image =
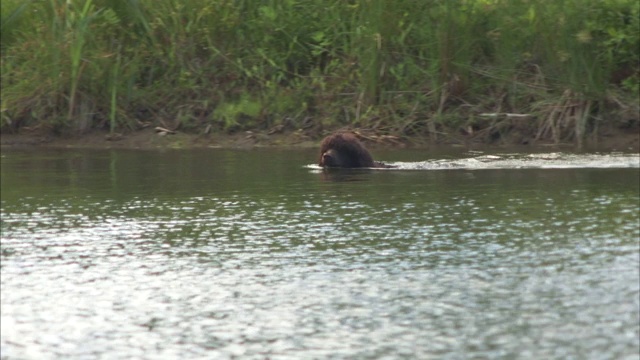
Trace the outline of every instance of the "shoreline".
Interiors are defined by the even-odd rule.
[[[322,138],[309,136],[300,131],[273,133],[250,131],[228,134],[195,134],[180,132],[164,132],[149,128],[111,136],[108,132],[95,130],[81,135],[55,135],[48,132],[36,131],[22,131],[15,133],[0,132],[0,148],[5,149],[35,148],[46,149],[138,149],[143,150],[215,148],[251,150],[249,149],[272,148],[292,149],[299,148],[309,149],[318,147]],[[520,143],[508,137],[492,144],[478,139],[459,137],[435,142],[421,137],[408,137],[404,138],[370,135],[355,129],[358,136],[368,148],[391,149],[466,148],[473,150],[494,150],[515,148],[537,152],[544,149],[587,152],[621,152],[640,153],[640,132],[636,129],[610,129],[600,133],[598,137],[591,135],[586,137],[584,145],[580,150],[575,143],[565,143],[557,144],[541,141],[525,144]]]

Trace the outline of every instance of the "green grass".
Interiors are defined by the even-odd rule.
[[[314,134],[343,126],[369,128],[387,135],[437,137],[466,129],[495,126],[495,122],[480,122],[484,113],[530,114],[530,125],[538,140],[573,141],[580,144],[587,133],[607,123],[630,121],[614,116],[621,107],[638,109],[640,6],[636,0],[460,0],[362,0],[358,1],[278,0],[264,1],[222,0],[150,1],[140,0],[4,0],[1,9],[2,131],[39,126],[59,133],[106,129],[112,132],[133,129],[149,122],[188,132],[258,130],[281,126],[294,130],[304,128]]]

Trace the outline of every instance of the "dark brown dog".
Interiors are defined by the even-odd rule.
[[[334,168],[390,168],[392,166],[373,160],[371,155],[361,142],[351,133],[337,133],[326,137],[321,144],[319,165],[323,167]]]

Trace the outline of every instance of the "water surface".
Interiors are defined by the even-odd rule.
[[[639,169],[637,154],[432,154],[416,151],[382,152],[380,160],[397,159],[398,170],[321,171],[314,166],[315,151],[237,151],[219,150],[151,151],[3,151],[1,159],[1,297],[1,357],[11,359],[88,359],[247,358],[251,359],[350,358],[406,358],[637,359],[640,344]]]

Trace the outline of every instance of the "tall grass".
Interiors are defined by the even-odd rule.
[[[159,1],[131,0],[57,0],[41,1],[3,0],[1,57],[2,85],[2,131],[26,127],[44,127],[60,132],[105,128],[113,132],[155,124],[191,132],[282,128],[303,129],[312,134],[343,126],[363,127],[394,135],[445,137],[462,132],[472,137],[517,125],[500,114],[528,114],[525,125],[537,140],[581,142],[584,136],[599,125],[628,119],[609,116],[622,108],[638,109],[640,6],[636,0],[467,0],[454,2],[441,0],[363,0],[350,2],[339,0],[214,0]],[[627,111],[633,122],[638,123],[637,112]]]

